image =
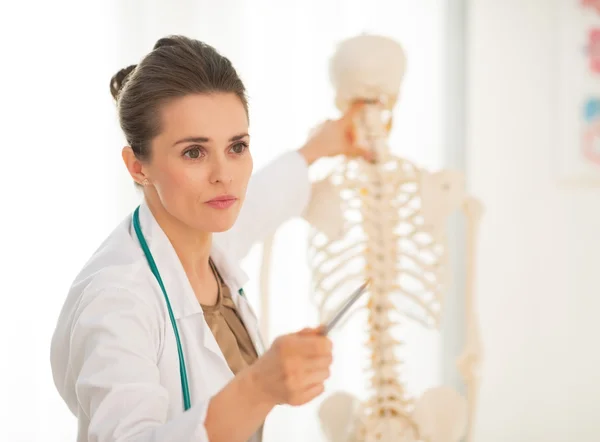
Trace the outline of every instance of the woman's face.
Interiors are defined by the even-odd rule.
[[[254,165],[249,150],[248,119],[244,106],[234,93],[191,95],[175,100],[162,107],[162,133],[152,141],[150,161],[142,167],[152,185],[146,188],[148,198],[157,199],[170,215],[192,228],[206,232],[221,232],[230,229],[236,220],[245,197],[247,186]]]

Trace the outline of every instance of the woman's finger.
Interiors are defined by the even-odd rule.
[[[357,101],[354,101],[346,111],[340,120],[344,122],[344,123],[348,123],[352,124],[353,121],[355,117],[363,108],[365,104],[363,101]]]
[[[313,385],[323,384],[330,376],[330,372],[329,368],[325,368],[327,369],[323,369],[307,373],[302,382],[301,388],[310,389]]]
[[[307,360],[306,368],[306,372],[312,372],[319,371],[327,369],[331,366],[332,360],[332,355],[327,355],[329,356],[324,356],[314,357]]]
[[[305,335],[300,338],[297,347],[297,354],[308,358],[325,357],[332,353],[332,342],[326,337],[319,335]]]
[[[322,383],[311,386],[304,391],[297,395],[294,401],[295,404],[304,404],[310,401],[318,396],[324,392],[324,386]]]

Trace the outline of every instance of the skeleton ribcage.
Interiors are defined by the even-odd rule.
[[[360,160],[344,161],[330,176],[330,180],[339,192],[342,202],[342,210],[344,222],[343,235],[339,238],[330,239],[316,229],[311,230],[309,246],[309,262],[312,269],[315,299],[322,317],[334,308],[368,276],[373,280],[370,292],[369,308],[381,311],[393,311],[402,317],[414,320],[427,327],[435,327],[439,321],[442,297],[447,280],[447,266],[444,246],[436,242],[424,226],[420,212],[419,169],[412,163],[396,157],[391,157],[384,163],[370,164]],[[377,315],[371,315],[371,321],[378,321]]]

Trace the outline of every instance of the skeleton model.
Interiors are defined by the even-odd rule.
[[[324,400],[319,411],[322,429],[331,442],[459,442],[467,433],[471,441],[478,384],[478,370],[481,348],[474,303],[475,239],[482,208],[478,201],[466,195],[463,176],[455,171],[428,172],[407,160],[393,155],[388,148],[387,141],[393,108],[396,102],[405,68],[405,53],[396,42],[380,36],[362,35],[342,42],[330,63],[330,74],[336,93],[336,107],[343,112],[356,100],[366,103],[354,124],[359,143],[373,150],[376,159],[372,164],[360,159],[345,159],[329,176],[313,185],[312,199],[305,216],[311,225],[309,252],[316,300],[323,320],[336,305],[366,278],[372,279],[367,306],[370,361],[370,397],[363,404],[347,393],[335,393]],[[450,282],[445,226],[449,215],[456,210],[462,210],[467,219],[466,347],[459,361],[459,369],[466,383],[467,400],[449,387],[433,387],[418,398],[409,397],[402,380],[401,361],[396,351],[401,344],[394,330],[405,321],[414,321],[426,328],[438,328],[443,307],[443,295]],[[264,257],[268,260],[268,243]],[[267,293],[263,274],[263,291]],[[269,319],[263,310],[263,319]]]
[[[481,351],[474,309],[473,286],[474,235],[481,212],[480,203],[466,196],[462,174],[450,171],[430,173],[401,158],[392,155],[386,143],[391,125],[391,111],[396,103],[405,67],[404,51],[396,42],[380,37],[363,35],[341,43],[331,62],[331,79],[336,91],[336,105],[342,113],[356,100],[368,102],[355,124],[359,143],[373,150],[376,160],[372,165],[360,160],[346,160],[328,178],[315,184],[312,202],[305,217],[313,227],[310,240],[310,252],[317,298],[322,315],[326,315],[337,294],[348,293],[349,287],[369,276],[372,280],[368,308],[371,360],[371,398],[357,410],[353,397],[337,393],[325,400],[319,411],[323,428],[331,441],[400,441],[459,442],[473,422],[477,382],[476,368]],[[443,294],[449,283],[445,226],[448,216],[457,209],[462,209],[467,217],[468,265],[466,302],[468,329],[467,345],[459,366],[467,384],[468,402],[448,387],[431,388],[418,399],[408,397],[401,379],[400,363],[395,350],[400,343],[391,332],[398,321],[413,320],[426,327],[438,327],[443,305]]]

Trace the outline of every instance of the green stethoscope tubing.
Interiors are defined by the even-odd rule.
[[[138,205],[133,214],[133,226],[149,266],[161,289],[165,300],[176,341],[179,360],[181,385],[184,407],[185,412],[191,408],[191,404],[187,373],[182,346],[177,325],[167,293],[159,271],[152,254],[141,230],[139,219],[139,211],[140,207]],[[243,288],[240,288],[238,292],[240,296],[244,296]]]
[[[179,361],[181,385],[184,406],[184,410],[188,410],[191,406],[189,387],[187,377],[187,372],[181,342],[177,325],[167,293],[159,271],[152,254],[142,233],[139,220],[139,205],[134,212],[133,217],[133,226],[150,268],[156,279],[161,289],[164,296],[175,337],[177,346]]]

